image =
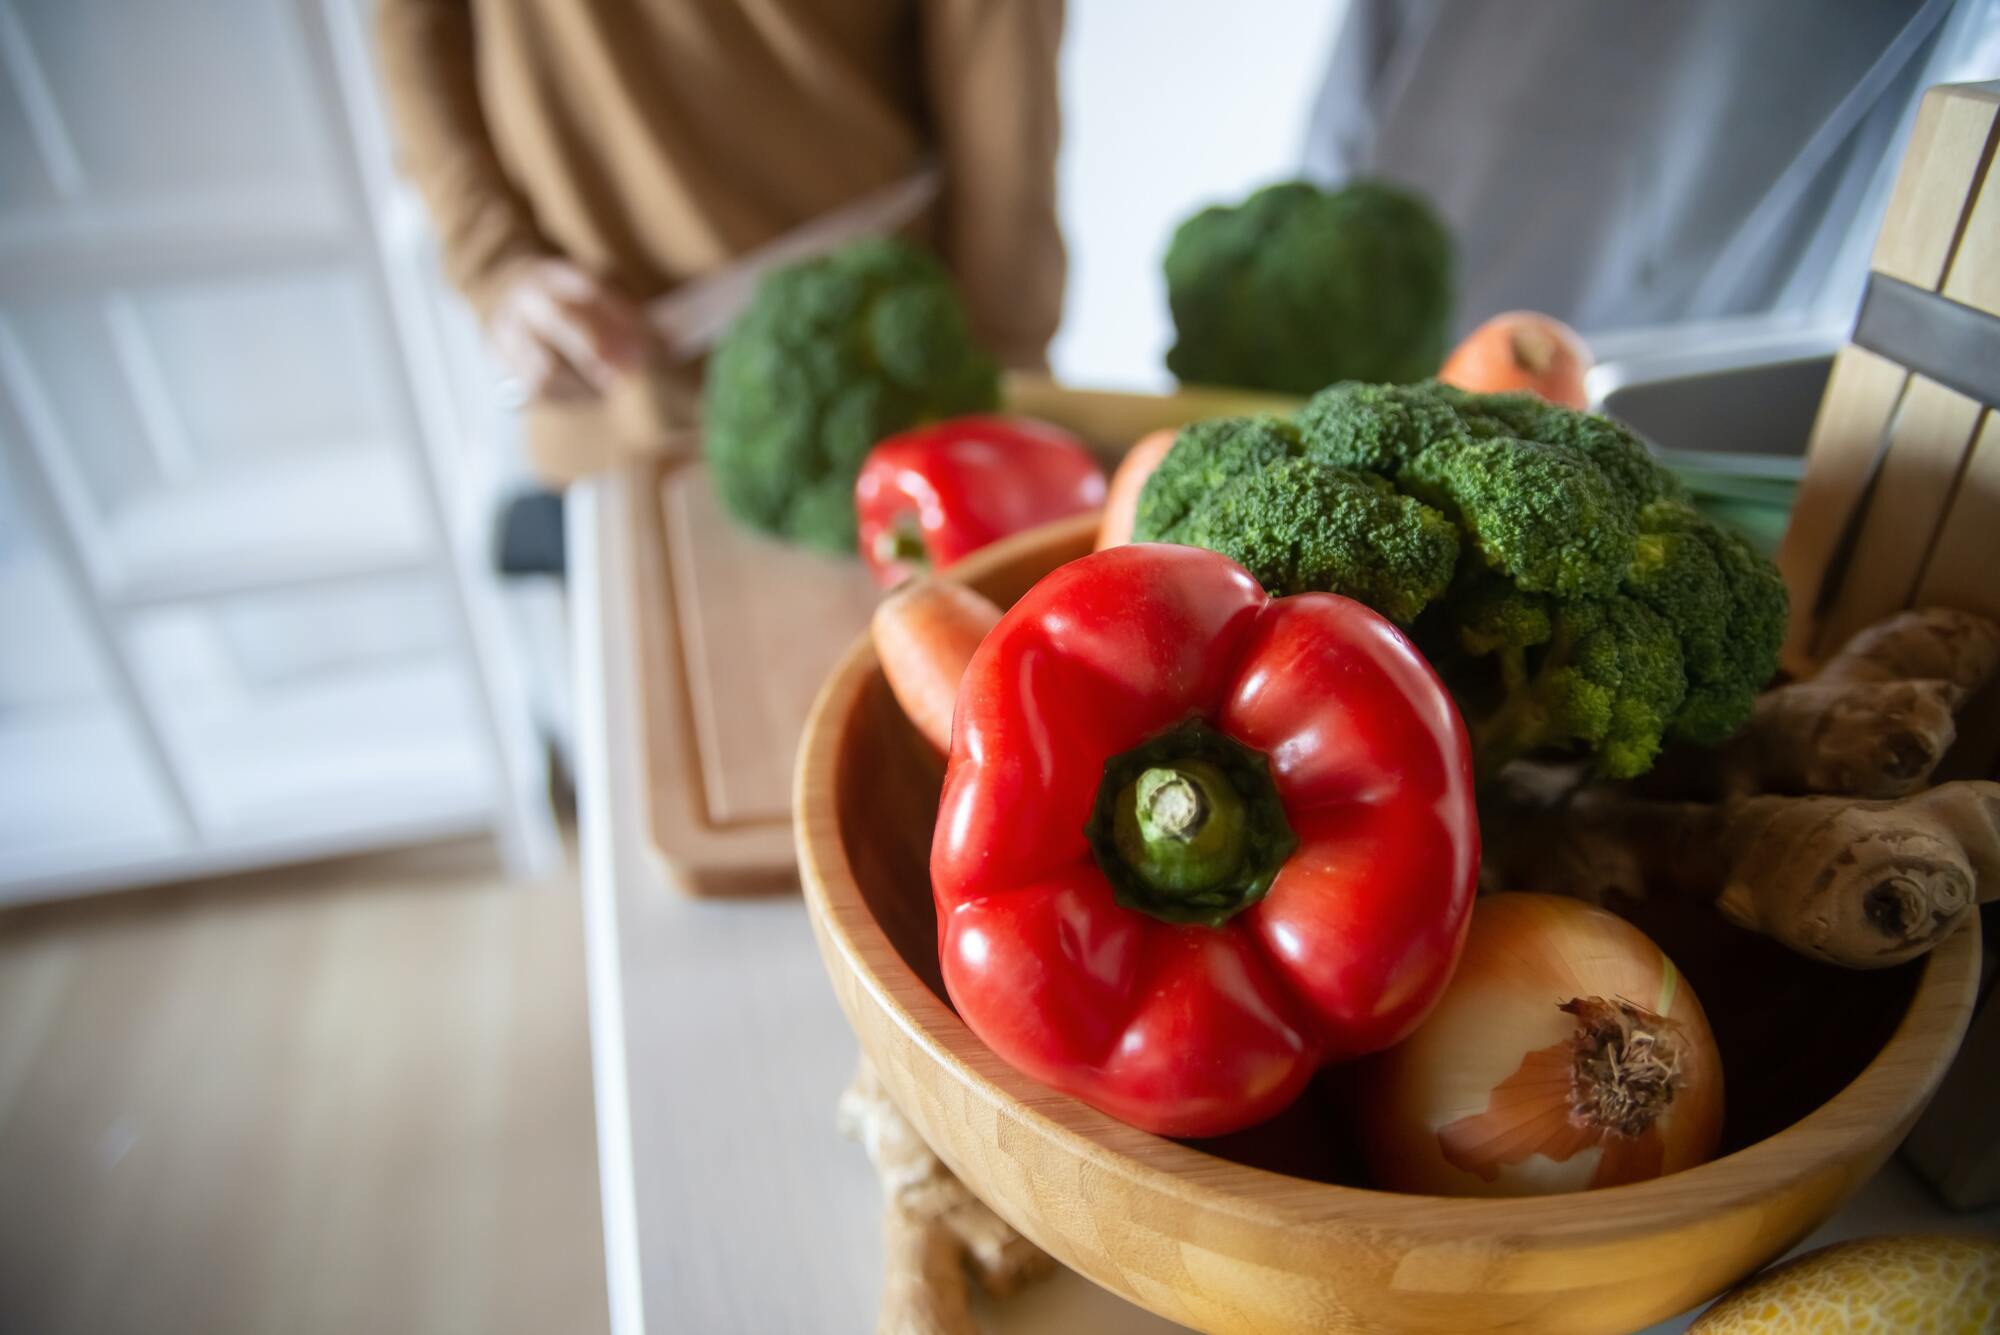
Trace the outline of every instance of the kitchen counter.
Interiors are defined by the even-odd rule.
[[[834,1105],[853,1068],[857,1047],[822,972],[803,902],[796,894],[728,900],[690,898],[665,881],[643,845],[633,640],[634,596],[622,477],[577,484],[568,499],[568,569],[578,702],[577,766],[590,1019],[612,1335],[691,1331],[709,1335],[866,1331],[874,1329],[882,1263],[879,1190],[865,1154],[834,1129]],[[1066,1272],[982,1313],[983,1328],[996,1335],[1075,1331],[1101,1335],[1150,1335],[1181,1330]],[[1944,1211],[1898,1161],[1892,1161],[1807,1247],[1868,1232],[2000,1230],[2000,1209],[1959,1216]],[[1684,1330],[1689,1313],[1653,1328],[1656,1333]]]

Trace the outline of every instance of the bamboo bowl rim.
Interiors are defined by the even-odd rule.
[[[804,898],[820,930],[829,969],[834,957],[911,1043],[973,1098],[1007,1111],[1050,1144],[1161,1195],[1277,1228],[1356,1228],[1393,1232],[1417,1244],[1463,1242],[1469,1235],[1529,1238],[1548,1243],[1609,1242],[1693,1224],[1800,1187],[1829,1165],[1881,1153],[1885,1127],[1903,1125],[1919,1112],[1954,1058],[1977,999],[1979,916],[1930,952],[1897,1029],[1858,1076],[1813,1112],[1770,1137],[1693,1168],[1648,1181],[1563,1195],[1496,1198],[1426,1196],[1323,1182],[1256,1168],[1140,1130],[1035,1081],[999,1059],[913,970],[876,921],[854,876],[842,839],[835,785],[845,736],[864,690],[879,668],[865,632],[824,682],[807,721],[795,775],[794,816]],[[1073,546],[1092,514],[1016,535],[966,558],[951,573],[970,585],[1044,547]]]

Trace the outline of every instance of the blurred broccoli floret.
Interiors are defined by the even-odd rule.
[[[1397,491],[1383,478],[1326,466],[1306,455],[1298,429],[1276,418],[1232,418],[1200,423],[1185,430],[1142,491],[1133,530],[1136,540],[1175,542],[1214,549],[1245,565],[1273,595],[1329,590],[1366,602],[1394,620],[1407,623],[1449,584],[1458,552],[1459,532],[1441,513]]]
[[[877,441],[920,422],[993,409],[998,405],[998,367],[973,341],[947,273],[929,253],[898,240],[872,239],[775,271],[762,281],[755,298],[710,357],[702,395],[706,451],[720,495],[733,514],[754,527],[823,549],[851,554],[855,545],[854,479],[866,455]]]
[[[1267,186],[1236,207],[1208,207],[1179,225],[1164,260],[1169,300],[1178,336],[1166,364],[1182,381],[1240,386],[1303,394],[1339,379],[1405,382],[1434,375],[1447,351],[1453,298],[1453,244],[1441,223],[1420,199],[1384,184],[1363,181],[1329,193],[1303,181]]]
[[[1786,592],[1774,568],[1739,537],[1699,514],[1636,438],[1618,424],[1521,395],[1475,395],[1432,383],[1407,386],[1348,384],[1316,394],[1291,425],[1276,419],[1223,419],[1187,429],[1140,496],[1135,536],[1208,546],[1240,561],[1275,594],[1322,587],[1349,594],[1408,626],[1454,692],[1474,739],[1482,774],[1529,754],[1586,754],[1608,778],[1643,774],[1667,740],[1714,746],[1738,729],[1774,668],[1787,612]]]

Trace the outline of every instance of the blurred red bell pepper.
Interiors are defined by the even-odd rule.
[[[1409,1033],[1432,1006],[1456,964],[1475,891],[1479,846],[1467,732],[1432,668],[1392,624],[1357,601],[1317,592],[1273,600],[1236,564],[1208,550],[1144,543],[1101,551],[1061,567],[1032,588],[981,643],[963,680],[931,862],[943,977],[958,1012],[991,1048],[1022,1071],[1132,1124],[1167,1136],[1212,1136],[1255,1124],[1287,1107],[1321,1064],[1382,1049]]]
[[[871,452],[857,477],[856,496],[860,552],[878,583],[888,588],[921,568],[941,568],[1002,537],[1102,505],[1105,493],[1105,475],[1079,439],[1053,426],[1028,419],[970,415],[920,427],[882,440]]]

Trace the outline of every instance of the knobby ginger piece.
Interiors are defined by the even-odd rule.
[[[1860,632],[1811,679],[1778,687],[1759,696],[1747,725],[1714,757],[1712,794],[1728,798],[1758,793],[1839,794],[1872,798],[1900,797],[1922,789],[1956,738],[1956,714],[1963,703],[2000,673],[2000,622],[1947,607],[1902,612]]]
[[[1539,889],[1603,903],[1608,899],[1674,893],[1708,899],[1731,921],[1810,957],[1853,968],[1884,968],[1922,955],[1958,928],[1980,900],[2000,896],[2000,783],[1964,780],[1896,800],[1761,795],[1711,804],[1649,801],[1609,788],[1584,789],[1562,804],[1489,812],[1487,852],[1491,880],[1502,886]]]
[[[1982,898],[2000,894],[2000,784],[1960,781],[1896,801],[1854,801],[1833,797],[1801,798],[1759,797],[1724,806],[1726,823],[1718,830],[1729,860],[1729,872],[1716,905],[1731,921],[1784,943],[1800,953],[1852,967],[1886,967],[1919,956],[1956,931]]]

